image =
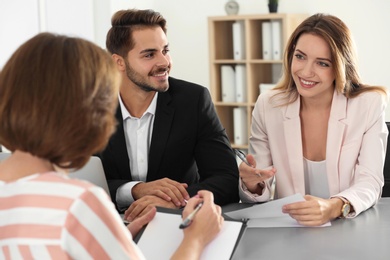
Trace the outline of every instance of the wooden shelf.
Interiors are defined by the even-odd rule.
[[[259,83],[276,83],[281,75],[283,60],[268,60],[262,59],[262,23],[276,19],[281,21],[281,35],[283,50],[292,31],[309,15],[305,14],[297,14],[269,13],[271,14],[251,15],[240,15],[218,16],[208,18],[209,35],[210,73],[210,89],[214,104],[221,121],[225,128],[233,148],[248,149],[248,142],[245,144],[234,144],[234,132],[233,109],[237,107],[242,107],[246,108],[247,115],[246,122],[248,133],[248,138],[250,133],[251,117],[255,102],[260,94]],[[246,102],[222,102],[221,73],[221,66],[224,65],[245,65],[246,69]],[[233,24],[238,21],[244,23],[245,39],[245,55],[243,59],[234,59],[233,44]]]

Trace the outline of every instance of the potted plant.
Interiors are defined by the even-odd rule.
[[[268,0],[268,4],[269,12],[271,13],[275,13],[277,12],[278,4],[279,0]]]

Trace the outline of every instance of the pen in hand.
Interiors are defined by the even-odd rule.
[[[253,165],[252,165],[247,161],[246,156],[242,151],[237,149],[233,149],[235,153],[241,160],[242,161],[246,164],[251,167],[253,167]],[[259,173],[256,173],[256,176],[261,177],[263,176]]]
[[[183,221],[180,225],[179,228],[182,229],[186,228],[191,224],[193,219],[198,211],[199,211],[203,204],[203,202],[200,202],[196,207],[193,212],[190,213]]]
[[[252,166],[247,160],[245,155],[242,151],[237,149],[233,149],[235,153],[241,160],[242,161],[249,166],[253,167]]]

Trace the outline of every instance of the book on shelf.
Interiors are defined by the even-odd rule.
[[[241,64],[235,66],[235,76],[236,96],[236,102],[246,102],[247,100],[247,93],[246,88],[247,90],[246,83],[246,69],[245,65],[241,65]]]
[[[263,22],[262,23],[262,59],[267,60],[271,60],[272,58],[273,51],[272,50],[272,31],[271,22],[267,21]]]
[[[222,65],[221,68],[221,80],[222,100],[224,102],[235,102],[236,98],[235,83],[235,72],[233,66],[227,65]]]
[[[245,59],[245,26],[244,21],[237,21],[232,24],[233,42],[233,58],[236,60],[240,60]]]
[[[248,138],[247,109],[246,107],[235,107],[237,108],[233,108],[233,125],[234,139],[234,143],[237,145],[244,145],[248,144]]]
[[[282,32],[281,34],[282,28],[282,21],[279,19],[274,19],[276,20],[271,20],[272,42],[272,59],[275,60],[281,60],[282,58]]]

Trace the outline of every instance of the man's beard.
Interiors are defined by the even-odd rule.
[[[165,92],[167,91],[169,87],[169,82],[165,83],[161,86],[157,87],[153,86],[147,82],[146,81],[140,74],[133,69],[127,61],[125,61],[126,73],[128,79],[138,86],[141,89],[146,92],[156,91],[157,92]],[[166,67],[162,67],[149,73],[149,75],[162,73],[163,72],[168,72],[170,67],[168,66]]]

